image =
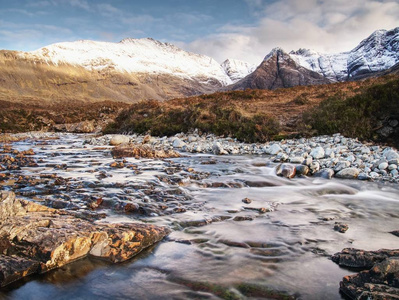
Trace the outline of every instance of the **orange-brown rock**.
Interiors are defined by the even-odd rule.
[[[116,158],[126,157],[149,158],[173,158],[182,157],[179,153],[173,150],[159,150],[152,148],[149,144],[140,145],[130,144],[121,145],[116,147],[112,150],[112,155]]]
[[[1,192],[0,203],[0,251],[0,285],[4,285],[35,272],[41,273],[64,265],[89,255],[116,263],[128,260],[144,249],[159,241],[170,232],[167,228],[144,224],[129,223],[125,224],[94,224],[86,220],[78,218],[65,211],[53,209],[31,202],[16,199],[14,194],[10,192]]]

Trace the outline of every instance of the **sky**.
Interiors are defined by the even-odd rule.
[[[302,48],[307,48],[326,53],[333,53],[350,50],[377,29],[392,29],[399,26],[399,0],[236,0],[54,0],[0,0],[0,49],[27,51],[31,51],[54,43],[86,39],[99,41],[118,42],[125,38],[140,38],[149,37],[174,44],[186,50],[210,56],[221,63],[228,58],[238,59],[257,64],[275,47],[281,47],[288,52]]]

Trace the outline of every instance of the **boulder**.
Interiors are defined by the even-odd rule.
[[[296,172],[296,168],[295,165],[289,164],[283,163],[285,164],[280,164],[276,169],[276,175],[288,178],[292,178],[295,177]]]
[[[334,170],[329,168],[325,168],[327,169],[323,169],[319,171],[314,174],[315,177],[319,177],[327,179],[331,179],[334,175]]]
[[[360,172],[360,170],[356,168],[345,168],[337,173],[336,176],[337,178],[348,179],[353,179],[357,178]]]
[[[102,258],[114,263],[126,261],[153,244],[159,241],[170,232],[167,228],[152,225],[131,223],[123,224],[94,223],[77,217],[68,212],[49,208],[32,202],[16,199],[14,194],[10,192],[1,192],[0,212],[4,212],[0,216],[0,249],[2,254],[0,258],[0,285],[4,285],[33,273],[43,273],[89,255]]]

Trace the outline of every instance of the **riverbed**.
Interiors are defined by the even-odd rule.
[[[112,147],[88,144],[85,136],[66,134],[53,139],[26,139],[12,144],[12,148],[20,151],[33,149],[36,164],[7,172],[7,179],[0,182],[1,189],[12,190],[20,197],[50,206],[87,214],[95,222],[145,222],[168,227],[173,231],[166,239],[127,263],[112,265],[95,259],[84,259],[43,275],[30,277],[0,290],[0,298],[11,299],[239,299],[283,299],[287,297],[303,299],[341,299],[339,283],[343,276],[353,274],[353,270],[343,269],[331,261],[330,256],[348,247],[370,250],[399,248],[399,238],[389,232],[399,229],[399,184],[385,181],[374,182],[344,179],[327,179],[303,176],[291,179],[275,176],[277,164],[267,155],[216,155],[204,153],[197,154],[182,152],[183,157],[159,160],[128,158],[115,160],[111,155]],[[349,229],[344,233],[334,230],[336,224],[346,224]]]

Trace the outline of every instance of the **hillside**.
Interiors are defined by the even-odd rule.
[[[154,102],[143,102],[132,105],[129,109],[125,110],[116,118],[116,122],[111,124],[107,127],[106,132],[135,132],[142,133],[149,132],[154,135],[170,135],[180,132],[185,132],[196,128],[203,132],[210,132],[221,135],[231,136],[247,142],[261,142],[271,139],[277,139],[288,136],[307,135],[326,133],[316,124],[312,123],[312,116],[316,108],[329,107],[324,104],[332,100],[341,102],[357,95],[368,95],[369,89],[375,86],[380,86],[384,91],[384,84],[391,82],[398,82],[399,76],[385,76],[357,82],[348,82],[328,84],[315,86],[301,86],[272,90],[252,90],[223,92],[182,99],[174,99],[162,103]],[[326,113],[324,122],[334,122],[331,116],[338,118],[340,112],[344,112],[341,104],[336,115]],[[355,127],[357,121],[355,117],[350,123]],[[364,133],[362,138],[375,138]],[[342,129],[337,127],[333,130],[338,132]],[[384,123],[380,122],[380,129],[384,127]],[[392,112],[380,109],[387,114]],[[399,101],[395,96],[392,101]],[[318,114],[323,117],[323,112]],[[375,115],[381,117],[381,113]],[[367,122],[367,118],[362,121]],[[351,109],[357,109],[350,106]]]

